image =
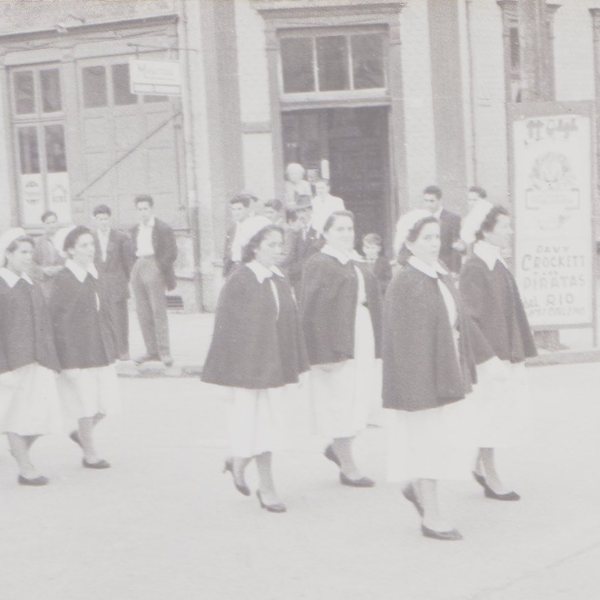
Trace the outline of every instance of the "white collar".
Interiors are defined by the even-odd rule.
[[[65,265],[82,284],[84,282],[88,274],[92,275],[96,280],[98,277],[98,273],[93,263],[89,265],[87,270],[84,269],[72,260],[70,259],[65,262]]]
[[[104,232],[102,230],[98,229],[97,231],[97,235],[100,237],[109,237],[111,232],[111,230],[109,227],[108,231]]]
[[[155,217],[152,217],[148,223],[147,224],[141,223],[140,222],[140,227],[142,228],[146,228],[150,229],[154,227],[155,225]]]
[[[506,264],[501,255],[500,248],[489,243],[483,240],[479,240],[474,244],[473,251],[475,255],[485,262],[489,270],[493,270],[497,261],[506,266]]]
[[[271,278],[274,273],[280,277],[284,277],[283,273],[279,269],[278,267],[274,266],[269,269],[257,261],[253,260],[245,264],[255,275],[259,283],[263,283],[266,279]]]
[[[29,284],[33,286],[33,282],[27,273],[24,272],[20,275],[18,275],[12,271],[5,267],[0,268],[0,276],[6,283],[10,288],[14,287],[21,278]]]
[[[441,217],[441,215],[444,209],[444,207],[442,206],[432,215],[439,221]]]
[[[447,271],[438,263],[434,266],[430,265],[426,263],[422,260],[413,255],[408,259],[408,263],[414,268],[427,275],[433,278],[438,279],[440,275],[447,275]]]
[[[347,254],[341,251],[334,248],[328,244],[325,244],[321,250],[323,254],[330,256],[336,259],[343,265],[345,265],[352,260],[352,254]]]

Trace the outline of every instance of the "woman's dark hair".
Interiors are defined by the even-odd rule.
[[[242,249],[242,263],[248,263],[255,259],[256,255],[256,251],[260,245],[269,234],[273,232],[277,232],[280,233],[283,239],[284,231],[280,226],[272,224],[274,225],[267,225],[255,234]]]
[[[282,201],[278,199],[272,199],[265,203],[265,208],[270,208],[279,213],[283,211],[284,206]]]
[[[105,204],[101,204],[96,206],[93,210],[93,215],[94,217],[101,214],[105,214],[109,216],[113,215],[112,214],[110,207]]]
[[[500,205],[495,205],[490,211],[482,223],[478,231],[476,232],[475,237],[478,241],[483,239],[483,232],[491,232],[495,227],[499,216],[502,215],[506,216],[510,216],[509,211],[504,207]]]
[[[251,202],[256,198],[249,194],[245,193],[239,193],[232,197],[229,202],[230,205],[238,204],[242,204],[245,208],[249,207]]]
[[[436,185],[429,185],[423,190],[423,194],[430,194],[435,196],[438,200],[442,198],[442,191],[440,187]]]
[[[478,196],[482,199],[488,198],[487,197],[487,193],[485,189],[479,186],[473,186],[469,187],[468,192],[472,192],[478,194]]]
[[[4,264],[6,264],[6,255],[14,253],[22,243],[28,243],[33,247],[31,248],[35,247],[35,243],[32,237],[26,235],[22,235],[11,242],[5,249]]]
[[[400,265],[406,265],[412,254],[406,245],[406,242],[413,243],[418,239],[422,230],[427,224],[434,223],[438,223],[438,219],[432,215],[421,219],[415,223],[408,233],[406,240],[399,252],[397,260]]]
[[[339,210],[341,211],[336,211],[330,214],[326,220],[323,227],[323,231],[325,232],[329,231],[334,224],[337,219],[342,217],[346,217],[351,219],[354,224],[355,220],[354,214],[351,211],[343,210]]]
[[[74,248],[79,238],[86,234],[93,235],[90,229],[84,226],[79,225],[72,229],[65,237],[63,245],[63,251],[67,251]]]
[[[47,210],[42,214],[41,218],[41,222],[44,224],[49,217],[53,217],[56,219],[58,219],[57,213],[51,210]]]

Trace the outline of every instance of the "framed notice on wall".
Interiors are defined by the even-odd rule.
[[[511,177],[515,238],[514,258],[515,275],[531,325],[537,329],[553,329],[595,325],[594,249],[592,227],[595,161],[593,138],[594,131],[593,104],[585,102],[568,103],[518,104],[509,106],[509,124],[511,155]]]

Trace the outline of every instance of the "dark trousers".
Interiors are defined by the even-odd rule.
[[[119,357],[124,357],[129,355],[129,326],[128,301],[126,298],[121,300],[111,302],[111,311],[115,332],[117,345],[117,349]]]
[[[135,299],[137,315],[148,355],[162,358],[170,357],[169,327],[167,313],[166,288],[163,277],[154,257],[143,257],[137,259],[131,274],[131,283]]]

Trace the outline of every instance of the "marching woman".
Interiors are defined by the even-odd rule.
[[[473,476],[484,489],[486,497],[499,500],[514,501],[521,499],[519,495],[503,483],[497,471],[495,448],[515,446],[521,438],[529,407],[529,395],[524,365],[525,358],[538,354],[516,283],[502,256],[502,252],[510,248],[512,232],[509,212],[504,208],[481,199],[465,218],[462,233],[465,242],[475,241],[472,254],[463,267],[460,277],[460,291],[478,334],[473,343],[479,384],[475,388],[475,404],[478,414],[477,436],[480,448]]]
[[[55,372],[59,370],[59,364],[54,344],[50,317],[44,296],[38,284],[32,281],[27,272],[32,267],[34,242],[22,229],[10,229],[0,237],[0,431],[7,434],[11,452],[17,463],[19,472],[18,483],[22,485],[39,486],[48,484],[48,479],[40,473],[32,463],[29,454],[34,441],[41,435],[59,432],[61,428],[59,399],[56,387]]]
[[[245,469],[254,458],[256,462],[259,479],[259,488],[256,493],[261,507],[271,512],[286,512],[286,507],[277,494],[272,475],[272,454],[280,447],[286,407],[294,386],[299,380],[299,375],[307,370],[308,365],[296,307],[289,284],[276,266],[282,257],[284,238],[283,230],[277,225],[269,225],[254,232],[242,252],[243,265],[229,276],[221,292],[218,303],[212,342],[205,363],[202,376],[204,382],[226,387],[228,391],[228,421],[231,455],[225,462],[224,472],[230,472],[236,489],[244,495],[249,496],[250,490],[244,478]]]
[[[381,304],[378,282],[366,267],[354,261],[354,215],[347,211],[336,211],[329,216],[324,224],[325,245],[304,264],[301,309],[303,326],[311,368],[310,377],[310,396],[317,429],[331,441],[323,454],[338,466],[341,484],[356,487],[373,487],[374,481],[361,473],[353,457],[353,442],[357,435],[367,427],[369,417],[376,403],[380,401],[381,383],[379,353],[381,322]]]
[[[50,303],[56,346],[62,371],[58,379],[58,387],[67,412],[77,423],[77,429],[71,432],[70,437],[83,451],[82,466],[92,469],[105,469],[111,467],[107,461],[99,457],[95,447],[94,428],[107,415],[119,412],[120,406],[117,377],[114,365],[116,358],[116,348],[114,328],[110,317],[111,313],[94,265],[95,242],[90,229],[77,225],[66,233],[62,247],[67,257],[65,267],[56,275],[50,299]]]
[[[388,480],[409,482],[402,493],[415,507],[422,518],[421,531],[424,536],[442,540],[459,540],[463,537],[450,523],[438,502],[438,481],[450,479],[469,479],[476,448],[469,441],[469,425],[472,421],[470,404],[464,397],[470,392],[475,370],[470,344],[470,334],[458,295],[453,286],[452,278],[438,260],[440,248],[440,228],[438,220],[426,210],[413,210],[402,216],[397,225],[396,244],[403,267],[394,276],[386,294],[383,322],[383,407],[387,409],[388,441]]]

